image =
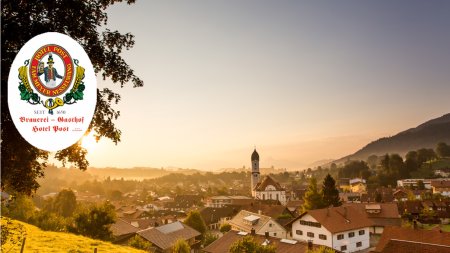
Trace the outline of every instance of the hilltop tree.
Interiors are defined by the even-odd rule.
[[[207,228],[206,224],[202,217],[198,211],[191,211],[188,215],[184,222],[187,225],[196,230],[202,234],[199,238],[203,238],[204,233],[206,232]]]
[[[340,199],[339,196],[339,192],[336,186],[336,183],[333,177],[329,174],[328,173],[323,182],[322,189],[323,203],[325,207],[331,206],[339,206],[342,204]]]
[[[417,151],[410,151],[406,154],[405,159],[405,164],[406,168],[408,171],[409,172],[417,171],[419,167],[418,159],[418,155]]]
[[[309,210],[318,209],[324,207],[324,202],[322,196],[322,195],[319,191],[317,185],[317,181],[313,176],[309,181],[308,189],[307,190],[303,198],[304,202],[303,206],[302,206],[304,211]]]
[[[350,161],[345,164],[345,166],[339,171],[338,175],[341,179],[341,177],[348,178],[361,177],[365,179],[367,179],[370,175],[369,167],[368,166],[366,162],[362,161]]]
[[[441,158],[450,157],[450,146],[443,142],[441,142],[437,144],[436,150],[436,154]]]
[[[430,161],[434,159],[436,159],[437,156],[433,149],[428,149],[422,148],[417,151],[418,157],[418,163],[420,168],[425,162]]]
[[[65,189],[58,193],[56,197],[53,202],[53,210],[58,214],[64,217],[68,217],[72,215],[75,210],[77,204],[76,200],[76,196],[72,190]]]
[[[229,252],[232,253],[274,253],[276,252],[276,248],[272,245],[270,245],[264,246],[254,240],[253,237],[249,236],[245,236],[244,238],[233,243],[230,247]]]
[[[367,164],[369,165],[370,169],[375,170],[378,164],[378,156],[376,155],[370,155],[367,159]]]
[[[107,240],[112,240],[112,233],[110,229],[111,225],[115,223],[115,215],[114,208],[111,204],[105,203],[101,205],[96,205],[83,209],[74,215],[73,222],[74,223],[68,226],[68,231],[77,234],[79,234],[90,237],[94,239]]]
[[[386,171],[384,172],[390,173],[391,169],[390,168],[390,158],[389,154],[385,154],[381,160],[381,164],[382,168]]]
[[[11,65],[20,48],[30,39],[39,34],[47,32],[58,32],[69,35],[82,45],[89,57],[97,74],[101,73],[104,79],[108,78],[123,87],[125,83],[132,82],[134,87],[143,86],[143,81],[136,76],[131,68],[120,55],[123,49],[129,50],[134,44],[134,37],[131,33],[122,34],[117,31],[102,28],[107,22],[106,8],[123,0],[94,0],[90,1],[74,0],[69,2],[45,0],[41,1],[24,1],[4,0],[1,5],[1,20],[2,24],[1,37],[2,46],[1,51],[1,146],[2,157],[1,162],[1,188],[19,192],[30,195],[39,187],[38,178],[43,177],[50,153],[30,145],[18,132],[12,121],[8,105],[8,77]],[[109,88],[97,89],[97,103],[93,119],[87,131],[94,131],[97,140],[104,137],[110,139],[116,144],[121,140],[121,132],[114,123],[121,114],[113,108],[113,104],[117,104],[120,100],[120,95],[114,92]],[[54,158],[64,164],[71,163],[81,170],[85,170],[89,164],[86,158],[87,150],[81,147],[81,140],[64,150],[57,151]],[[134,0],[126,0],[128,4],[134,3]]]
[[[393,173],[397,174],[401,177],[399,178],[408,178],[409,176],[409,174],[403,161],[403,159],[400,155],[396,154],[391,154],[389,160],[389,164],[390,172]]]

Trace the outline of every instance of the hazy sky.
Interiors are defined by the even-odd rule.
[[[250,166],[250,156],[255,144],[261,156],[261,167],[302,168],[315,161],[328,158],[338,158],[354,152],[372,140],[414,127],[423,122],[450,112],[450,1],[390,1],[140,1],[133,5],[120,4],[109,9],[108,28],[134,34],[136,46],[122,55],[146,84],[143,88],[116,88],[122,95],[122,102],[117,106],[122,115],[117,123],[123,132],[122,141],[118,146],[107,140],[102,140],[88,156],[92,166],[132,167],[137,166],[165,167],[170,166],[211,170],[220,168]],[[99,78],[99,86],[111,85]]]

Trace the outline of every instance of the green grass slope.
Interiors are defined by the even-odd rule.
[[[97,248],[98,253],[108,252],[121,253],[143,253],[146,251],[139,250],[129,247],[117,245],[110,243],[68,233],[44,231],[32,225],[14,220],[13,219],[12,224],[6,225],[6,220],[2,218],[1,221],[2,229],[3,231],[3,226],[7,226],[12,229],[17,228],[17,226],[23,225],[26,232],[26,240],[24,252],[28,253],[35,252],[43,253],[52,252],[57,253],[61,252],[68,253],[85,253],[94,252],[94,248]],[[21,243],[14,246],[9,242],[4,245],[2,245],[1,252],[20,252]]]

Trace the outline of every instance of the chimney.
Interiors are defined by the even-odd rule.
[[[269,232],[267,230],[265,233],[265,238],[268,239],[269,239]]]
[[[251,235],[254,236],[256,235],[256,232],[254,228],[252,228],[251,231]]]
[[[262,213],[262,211],[260,210],[258,210],[258,214],[261,215]]]
[[[313,244],[312,240],[308,240],[308,250],[313,250]]]

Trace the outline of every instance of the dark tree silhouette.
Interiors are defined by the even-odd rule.
[[[2,190],[6,189],[31,195],[39,186],[37,178],[44,176],[44,169],[49,156],[49,152],[35,148],[22,138],[12,122],[7,100],[8,89],[7,81],[11,65],[20,48],[30,39],[39,34],[52,31],[69,35],[82,45],[90,58],[97,74],[101,74],[104,79],[108,78],[121,87],[126,83],[132,82],[134,87],[143,86],[143,81],[136,76],[133,71],[120,55],[123,49],[129,50],[134,44],[134,36],[128,33],[124,34],[106,29],[98,29],[103,25],[107,25],[107,15],[105,11],[107,7],[123,0],[92,0],[54,1],[50,0],[36,1],[21,1],[7,0],[2,2],[1,7],[2,11],[1,16],[2,27],[1,36],[1,108],[1,147],[1,175]],[[121,115],[111,106],[120,101],[120,96],[108,87],[97,91],[97,104],[94,117],[88,130],[94,130],[97,140],[103,137],[110,139],[116,144],[120,141],[121,131],[115,127],[114,121]],[[55,158],[64,164],[72,163],[80,169],[85,170],[89,164],[86,158],[87,150],[81,147],[80,141],[70,147],[59,151],[55,154]],[[127,0],[128,4],[134,3],[134,0]]]
[[[333,206],[339,206],[342,204],[340,199],[339,196],[339,192],[336,186],[336,183],[333,177],[329,174],[328,173],[323,182],[322,189],[322,191],[324,206],[328,207],[332,205]]]

